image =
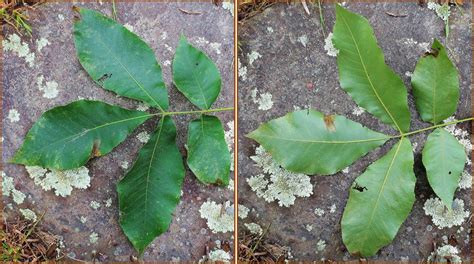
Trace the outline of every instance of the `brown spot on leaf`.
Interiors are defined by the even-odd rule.
[[[99,157],[101,156],[100,147],[100,140],[95,140],[97,141],[94,141],[92,152],[92,157]]]
[[[337,129],[336,128],[334,124],[334,117],[336,116],[332,115],[325,115],[324,118],[325,125],[328,131],[333,132]]]

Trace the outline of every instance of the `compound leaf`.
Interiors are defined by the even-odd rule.
[[[162,74],[161,67],[156,60],[154,52],[143,40],[120,24],[96,11],[82,8],[75,8],[79,11],[80,17],[74,24],[74,40],[79,61],[94,81],[101,85],[104,89],[112,91],[122,96],[143,101],[151,106],[156,107],[163,111],[168,110],[168,94],[162,78]]]
[[[151,117],[148,113],[125,109],[98,101],[80,100],[64,106],[56,107],[46,112],[40,117],[27,134],[23,144],[12,159],[12,163],[62,170],[77,168],[85,164],[90,158],[105,155],[124,140],[134,130],[141,124]]]
[[[303,110],[293,112],[263,124],[259,128],[247,135],[262,145],[282,167],[291,171],[300,173],[328,175],[340,171],[371,150],[385,143],[388,138],[387,136],[364,127],[360,124],[338,115],[325,116],[320,112],[313,110]]]
[[[216,99],[220,92],[221,88],[221,77],[219,71],[214,63],[200,50],[194,47],[188,42],[184,36],[181,36],[172,65],[173,71],[173,78],[175,86],[180,92],[184,94],[186,98],[201,109],[209,109]]]
[[[445,204],[449,209],[451,207],[455,191],[457,189],[459,180],[462,172],[464,168],[467,157],[464,148],[453,135],[442,128],[438,128],[429,135],[424,146],[422,154],[422,159],[424,166],[426,169],[427,177],[430,185],[436,194]]]
[[[181,194],[181,190],[185,172],[181,155],[175,143],[176,133],[176,127],[171,117],[166,116],[161,119],[156,131],[140,151],[134,165],[117,186],[117,190],[119,199],[120,214],[120,224],[124,232],[135,248],[141,255],[149,243],[150,243],[158,236],[167,230],[172,220],[172,214],[180,199]]]
[[[400,131],[407,132],[410,126],[410,114],[407,102],[407,91],[400,77],[385,63],[383,53],[381,49],[378,45],[373,31],[368,21],[363,17],[346,10],[339,5],[336,5],[336,22],[334,27],[333,40],[335,46],[339,51],[337,57],[337,61],[339,72],[340,85],[355,101],[359,105],[384,122],[391,125]]]
[[[411,79],[416,106],[423,120],[431,123],[436,124],[451,116],[455,113],[460,95],[459,90],[458,72],[456,68],[450,60],[445,49],[439,41],[435,39],[430,52],[425,54],[417,63],[415,70]]]
[[[214,116],[205,115],[201,115],[201,117],[190,122],[188,129],[187,148],[188,152],[187,163],[191,170],[202,183],[211,184],[228,185],[229,181],[230,167],[230,155],[227,144],[225,141],[223,126],[218,118]]]
[[[397,233],[399,228],[408,216],[415,200],[415,196],[414,191],[416,179],[413,170],[414,159],[413,158],[412,147],[408,139],[402,138],[387,154],[369,166],[366,171],[355,180],[350,190],[348,202],[345,208],[341,222],[342,234],[343,241],[347,248],[351,254],[358,254],[364,257],[372,256],[382,247],[389,244],[394,238]]]

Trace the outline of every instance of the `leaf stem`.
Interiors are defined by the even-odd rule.
[[[227,107],[225,108],[206,109],[204,110],[186,111],[168,112],[163,112],[151,114],[149,114],[149,116],[153,116],[164,115],[162,116],[171,115],[179,115],[192,114],[196,114],[211,113],[216,112],[231,111],[235,109],[232,107]]]
[[[440,127],[444,127],[450,125],[474,120],[474,117],[469,117],[471,118],[460,119],[462,120],[456,120],[449,122],[436,125],[420,129],[406,133],[402,133],[398,135],[389,137],[392,138],[398,138],[408,136],[429,130],[435,129]]]
[[[321,0],[318,0],[319,15],[321,28],[322,32],[324,38],[326,38],[325,29],[324,31],[325,25],[324,19],[323,17],[321,4]]]

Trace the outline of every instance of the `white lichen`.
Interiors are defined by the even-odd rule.
[[[125,26],[124,27],[130,31],[130,32],[134,32],[134,30],[135,30],[133,25],[127,23],[123,25]]]
[[[163,62],[163,66],[170,66],[171,65],[171,61],[170,60],[166,60]]]
[[[339,50],[335,48],[334,44],[332,38],[333,40],[333,32],[329,33],[325,40],[325,43],[324,48],[326,52],[329,56],[335,57],[338,55],[339,51]]]
[[[320,252],[324,251],[326,247],[326,243],[325,241],[321,239],[321,240],[318,241],[316,247],[317,245],[317,251]]]
[[[140,102],[136,108],[136,110],[145,112],[146,111],[151,107],[147,104],[143,102]]]
[[[233,206],[231,206],[230,201],[226,201],[226,202],[222,204],[218,204],[213,201],[205,201],[201,206],[199,211],[202,219],[203,218],[207,220],[207,225],[212,232],[215,233],[221,232],[224,233],[229,232],[233,232],[234,228],[234,223]]]
[[[89,242],[92,244],[94,244],[98,242],[99,237],[97,233],[96,232],[92,232],[89,236]]]
[[[81,216],[80,219],[81,223],[85,224],[87,221],[87,217],[83,216]]]
[[[273,33],[274,31],[275,30],[271,27],[268,27],[266,28],[269,33]]]
[[[39,90],[43,92],[43,97],[46,98],[51,99],[56,98],[59,92],[58,89],[58,83],[54,81],[47,81],[44,85],[44,77],[45,76],[41,75],[37,78],[37,85]]]
[[[262,55],[256,51],[252,51],[251,53],[247,54],[248,60],[249,65],[253,65],[254,62],[258,59],[262,57]]]
[[[298,42],[300,42],[305,48],[307,45],[309,40],[307,36],[308,35],[303,35],[299,37],[298,36],[298,40],[297,38]]]
[[[11,196],[14,202],[19,205],[23,203],[26,197],[26,195],[17,189],[15,188],[14,181],[12,177],[10,177],[3,172],[2,173],[2,195],[5,196]]]
[[[469,211],[464,211],[464,201],[457,198],[453,201],[452,205],[452,209],[446,207],[444,203],[438,198],[429,198],[425,203],[423,208],[425,212],[425,214],[432,217],[432,222],[440,229],[447,227],[448,228],[461,225],[469,215]]]
[[[35,222],[37,221],[37,216],[34,211],[33,211],[29,209],[19,209],[21,213],[25,219],[30,221]]]
[[[20,120],[20,116],[19,112],[15,109],[10,109],[8,115],[8,120],[9,118],[10,122],[15,123],[19,121]]]
[[[232,179],[229,180],[229,185],[227,186],[228,190],[233,191],[234,191],[234,180]]]
[[[305,229],[309,232],[311,232],[313,230],[313,226],[309,224],[307,224],[306,226],[305,224]]]
[[[240,59],[238,59],[238,77],[242,79],[241,80],[245,81],[247,78],[247,67],[241,64]]]
[[[147,143],[149,141],[150,137],[150,135],[146,132],[144,131],[137,134],[136,138],[142,143]]]
[[[352,112],[352,114],[358,116],[362,115],[365,111],[365,109],[359,106],[358,106],[354,108]]]
[[[230,170],[233,171],[234,171],[234,153],[233,149],[234,145],[234,120],[231,120],[226,124],[228,128],[228,130],[226,130],[224,134],[225,138],[231,157],[231,165]]]
[[[49,39],[43,38],[39,38],[41,39],[36,40],[37,51],[40,52],[41,52],[41,50],[45,47],[51,43],[47,40]]]
[[[31,52],[30,51],[29,45],[26,43],[21,41],[20,37],[16,34],[12,34],[2,41],[2,43],[4,52],[10,51],[16,54],[19,58],[24,58],[29,67],[33,67],[34,65],[35,58],[35,54]]]
[[[110,207],[112,204],[112,198],[110,198],[106,200],[105,203],[105,207]]]
[[[209,252],[208,257],[209,262],[213,263],[218,262],[230,263],[231,258],[232,259],[231,255],[227,252],[221,249],[216,249]]]
[[[222,8],[229,11],[233,17],[234,15],[234,3],[229,0],[222,2]]]
[[[460,189],[470,189],[472,186],[472,178],[471,174],[467,171],[463,171],[462,175],[461,176],[459,181],[458,186]]]
[[[257,235],[261,235],[263,234],[263,230],[261,226],[255,223],[245,223],[244,226],[248,229],[251,234]]]
[[[238,205],[238,217],[242,219],[245,219],[248,215],[249,211],[250,212],[249,208],[246,207],[246,206],[239,204]],[[233,212],[233,206],[231,206],[232,210]]]
[[[451,13],[450,11],[450,7],[447,3],[442,5],[439,4],[435,2],[428,2],[427,6],[428,8],[429,9],[435,11],[438,17],[444,21],[448,21],[449,17]]]
[[[94,209],[95,210],[96,210],[101,207],[101,204],[99,202],[95,201],[91,201],[90,203],[90,207]]]
[[[323,209],[319,208],[315,208],[314,211],[315,214],[320,217],[324,215],[325,211]]]
[[[451,245],[444,245],[440,247],[439,247],[433,252],[431,254],[428,258],[428,263],[434,262],[435,263],[448,263],[446,262],[455,263],[461,263],[462,261],[460,257],[458,256],[459,252],[459,250],[455,247]]]
[[[335,213],[337,208],[336,204],[332,204],[330,208],[330,213]]]
[[[41,186],[43,190],[48,191],[54,189],[55,195],[65,197],[71,194],[73,188],[84,189],[88,188],[90,185],[90,180],[89,171],[87,167],[82,167],[75,169],[63,171],[55,170],[51,170],[49,171],[43,168],[36,166],[25,166],[26,169],[33,180],[35,184]]]
[[[313,192],[313,187],[310,181],[310,177],[306,175],[290,172],[280,167],[265,150],[261,145],[256,150],[256,155],[251,157],[252,160],[256,162],[257,166],[261,168],[264,173],[269,175],[269,180],[262,174],[248,178],[247,182],[257,196],[263,198],[268,202],[278,201],[278,205],[288,207],[294,204],[296,197],[309,197]]]
[[[127,170],[129,167],[129,162],[127,161],[123,161],[120,166],[122,169]]]
[[[208,45],[219,55],[220,53],[221,55],[221,48],[222,44],[221,43],[213,42]]]
[[[252,101],[256,104],[258,104],[258,109],[261,110],[265,111],[271,109],[273,106],[272,96],[269,92],[261,94],[258,97],[258,89],[256,89],[256,88],[251,91],[251,95]]]
[[[61,21],[63,21],[65,18],[63,14],[58,14],[58,19]]]

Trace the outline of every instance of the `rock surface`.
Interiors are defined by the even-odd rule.
[[[299,260],[339,260],[358,259],[349,255],[341,239],[340,221],[348,195],[348,190],[354,179],[364,171],[369,164],[388,151],[396,142],[392,141],[350,165],[348,174],[341,172],[329,177],[312,177],[313,195],[309,198],[297,198],[295,204],[289,208],[279,207],[276,202],[267,203],[252,192],[245,180],[262,172],[249,157],[255,155],[257,143],[244,136],[262,123],[284,115],[296,107],[316,109],[326,114],[344,115],[372,129],[386,133],[396,133],[393,129],[379,121],[368,113],[356,114],[356,103],[339,87],[336,60],[326,54],[317,5],[310,7],[311,15],[307,15],[301,5],[278,4],[269,8],[245,22],[239,29],[239,39],[242,50],[239,55],[242,68],[246,67],[247,73],[239,79],[239,202],[254,210],[245,221],[240,221],[239,230],[246,231],[243,223],[256,222],[264,228],[271,224],[267,237],[270,241],[285,246],[290,246],[292,255]],[[386,61],[402,78],[409,92],[408,99],[412,117],[411,130],[429,126],[421,121],[414,105],[409,76],[427,45],[431,45],[433,38],[445,41],[443,21],[431,10],[413,3],[393,4],[383,3],[373,4],[351,3],[346,7],[368,18],[385,55]],[[469,261],[471,245],[470,234],[470,222],[466,221],[462,226],[464,231],[458,231],[459,227],[439,230],[431,222],[430,218],[424,214],[423,203],[434,194],[428,185],[421,161],[421,152],[427,133],[411,136],[410,141],[417,143],[415,154],[415,172],[417,176],[416,195],[417,199],[411,213],[391,245],[382,249],[373,259],[397,261],[404,259],[415,261],[426,259],[434,249],[433,244],[442,245],[442,236],[453,237],[464,261]],[[450,54],[460,73],[461,97],[455,118],[471,117],[471,5],[464,5],[461,10],[452,7],[449,41]],[[253,102],[252,91],[256,88],[260,94],[269,92],[272,96],[273,107],[268,111],[258,110],[258,104]],[[335,18],[333,5],[324,5],[325,33],[331,33]],[[465,201],[465,208],[471,208],[471,189],[456,192],[455,196]],[[317,243],[321,238],[327,245],[323,251],[317,251]],[[314,208],[322,208],[326,213],[320,217],[315,215]],[[469,122],[457,126],[470,132]],[[262,56],[255,60],[255,55],[247,56],[255,51]],[[387,12],[405,16],[401,17],[389,16]],[[336,205],[335,213],[330,213],[331,205]],[[312,230],[308,232],[307,225],[312,225]]]
[[[156,120],[148,122],[139,128],[110,154],[87,163],[91,177],[91,186],[85,190],[74,190],[68,198],[56,197],[52,191],[45,192],[29,178],[23,166],[6,163],[22,143],[27,131],[43,112],[55,106],[66,104],[79,98],[91,98],[130,108],[136,108],[139,102],[119,97],[98,87],[82,68],[76,57],[72,33],[73,16],[72,3],[47,3],[30,12],[33,38],[22,37],[36,56],[33,67],[29,67],[23,59],[10,52],[3,52],[3,65],[3,160],[5,173],[14,178],[16,188],[28,196],[21,206],[13,205],[13,210],[6,209],[6,215],[11,218],[17,216],[19,208],[30,208],[39,215],[45,213],[42,225],[52,233],[63,236],[65,247],[63,251],[74,258],[89,261],[93,259],[93,250],[100,260],[115,261],[129,261],[131,255],[137,255],[118,225],[119,212],[115,184],[127,171],[120,166],[125,161],[131,165],[142,145],[136,137],[142,131],[152,132],[156,124]],[[231,107],[233,103],[233,18],[230,12],[219,6],[208,3],[117,3],[118,21],[127,24],[152,47],[163,69],[164,79],[170,95],[170,111],[192,110],[197,109],[173,87],[170,64],[181,33],[185,34],[190,42],[204,50],[217,65],[222,75],[223,83],[221,95],[213,107]],[[229,189],[201,185],[193,174],[188,170],[185,178],[182,200],[175,211],[173,220],[168,232],[156,239],[144,254],[144,261],[197,260],[206,254],[206,247],[216,240],[231,241],[231,233],[213,235],[198,212],[201,204],[208,199],[221,203],[233,199],[233,193]],[[178,129],[178,144],[184,156],[187,124],[194,116],[175,116]],[[57,82],[58,95],[51,99],[43,97],[43,92],[38,89],[37,80],[40,75],[44,75],[44,82],[51,81]],[[80,6],[98,10],[110,16],[113,9],[110,4],[74,4]],[[15,108],[20,114],[20,121],[13,123],[8,119],[8,111]],[[218,114],[224,125],[233,119],[232,111]],[[46,38],[50,44],[37,51],[36,40]],[[98,234],[98,243],[91,243],[89,235],[94,232]],[[102,205],[96,210],[90,207],[91,201],[97,201]],[[202,13],[198,15],[186,14],[178,9]],[[3,36],[7,37],[14,32],[7,27]],[[11,199],[3,195],[4,205],[12,203]],[[109,208],[104,205],[110,197],[113,203]],[[81,216],[88,217],[85,223],[80,222]]]

